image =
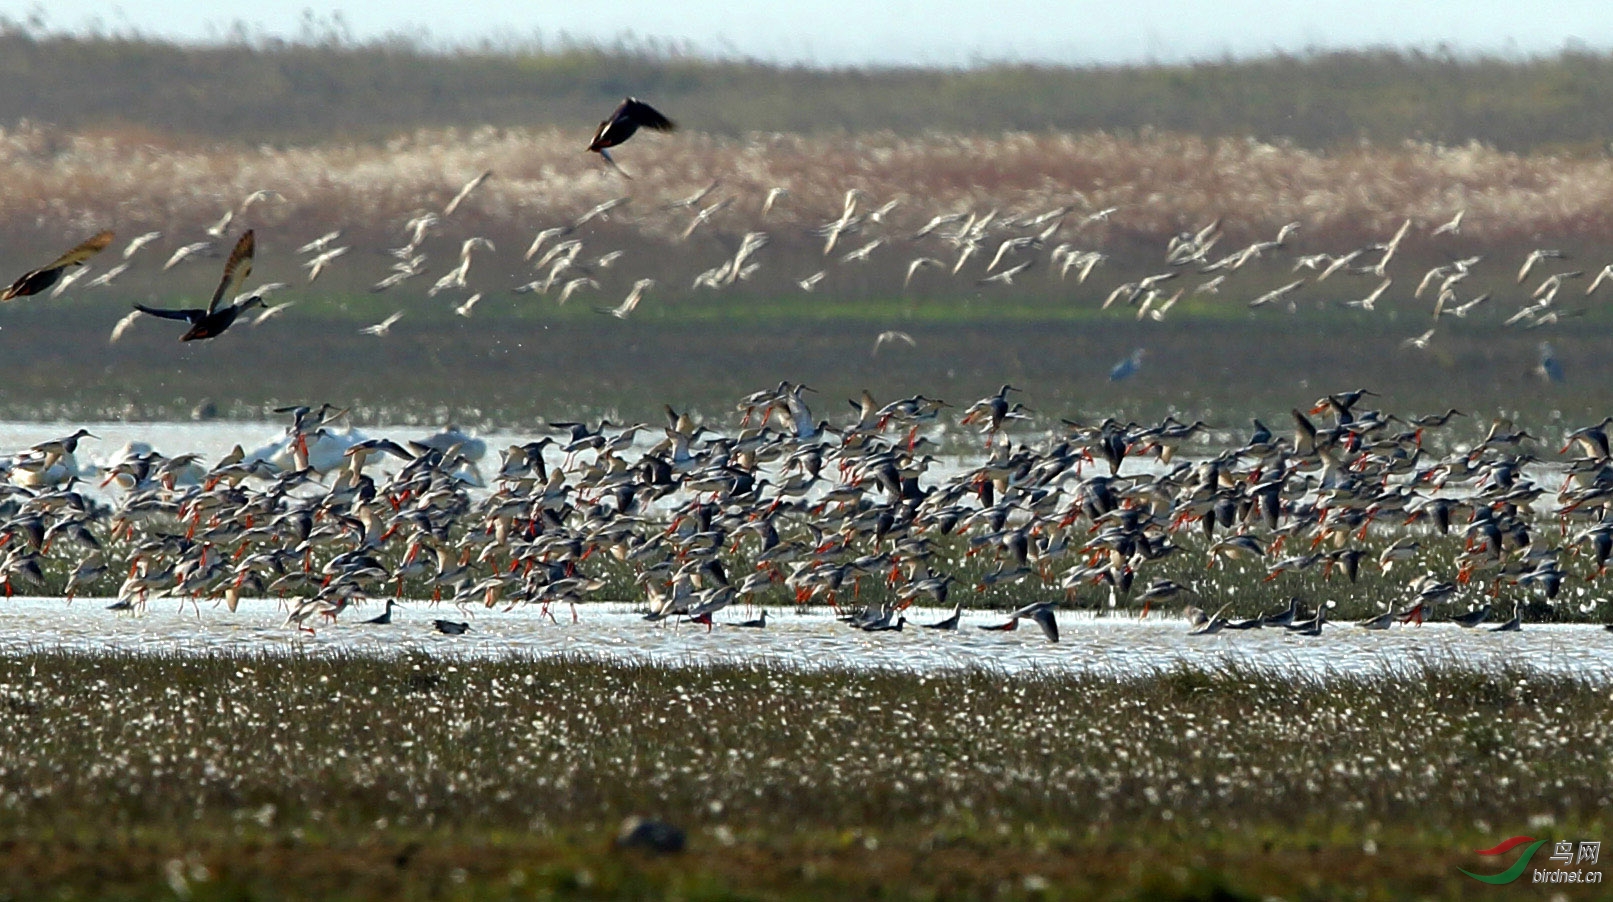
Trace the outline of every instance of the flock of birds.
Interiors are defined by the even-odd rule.
[[[0,576],[6,589],[44,587],[47,568],[62,556],[67,598],[121,574],[115,607],[136,608],[156,597],[236,599],[267,594],[285,600],[287,626],[308,629],[370,599],[385,599],[384,623],[407,586],[456,605],[570,605],[608,593],[642,595],[647,619],[704,622],[731,605],[764,596],[833,606],[853,628],[902,630],[907,606],[923,599],[945,608],[958,584],[1009,587],[1036,599],[987,629],[1009,630],[1028,619],[1057,642],[1059,605],[1095,603],[1082,593],[1104,592],[1110,605],[1184,602],[1193,633],[1281,626],[1314,635],[1329,621],[1325,602],[1306,616],[1297,597],[1284,610],[1236,620],[1191,585],[1156,576],[1161,562],[1183,554],[1265,570],[1269,580],[1313,568],[1353,583],[1363,567],[1414,569],[1396,603],[1359,625],[1376,630],[1437,616],[1476,627],[1499,602],[1463,603],[1510,594],[1514,611],[1500,629],[1518,629],[1528,600],[1560,606],[1575,554],[1589,561],[1582,579],[1601,575],[1613,550],[1613,463],[1604,421],[1571,434],[1563,484],[1548,517],[1535,511],[1551,492],[1534,480],[1532,437],[1499,420],[1471,450],[1437,456],[1423,446],[1424,431],[1448,426],[1458,412],[1406,419],[1362,407],[1367,390],[1325,396],[1308,412],[1294,409],[1291,439],[1257,422],[1244,443],[1209,451],[1204,423],[1072,422],[1043,442],[1014,442],[1009,431],[1027,413],[1009,385],[967,407],[956,422],[986,434],[984,458],[944,463],[928,434],[950,405],[921,395],[881,404],[865,392],[844,423],[814,417],[803,386],[786,382],[744,398],[739,429],[722,431],[668,408],[664,426],[552,423],[558,434],[507,448],[488,486],[478,470],[479,442],[457,433],[406,444],[336,429],[341,411],[297,407],[281,448],[249,456],[240,447],[216,463],[132,448],[94,476],[75,457],[86,430],[0,458]],[[922,255],[905,268],[904,286],[926,269],[959,271],[1003,232],[979,284],[1013,284],[1066,223],[1071,207],[1012,219],[961,213],[937,215],[911,237],[949,236],[957,261]],[[1172,238],[1163,271],[1114,288],[1102,304],[1135,306],[1137,319],[1162,320],[1189,288],[1168,283],[1196,270],[1194,293],[1216,293],[1233,272],[1288,243],[1299,225],[1230,253],[1216,253],[1220,222]],[[137,305],[112,338],[143,315],[185,322],[184,342],[217,337],[264,301],[276,284],[243,293],[256,245],[250,229],[239,237],[206,308],[168,309]],[[1301,256],[1293,268],[1315,272],[1260,294],[1250,306],[1295,305],[1300,291],[1342,272],[1381,280],[1351,306],[1371,311],[1394,282],[1387,269],[1412,226],[1409,219],[1390,239],[1345,253]],[[61,288],[115,237],[104,231],[15,281],[0,301]],[[1428,270],[1414,294],[1435,291],[1433,318],[1464,317],[1488,298],[1460,296],[1477,256]],[[672,130],[671,120],[631,97],[601,124],[588,148],[616,167],[610,151],[642,128]],[[582,241],[567,237],[538,259],[549,275],[523,289],[574,293],[598,283],[573,274]],[[862,193],[849,192],[841,216],[818,230],[826,259],[842,240],[886,219],[898,201],[861,213]],[[769,236],[748,231],[733,255],[695,281],[713,289],[748,279]],[[1512,322],[1538,327],[1570,314],[1554,302],[1576,270],[1550,273]],[[409,224],[411,239],[379,291],[420,273],[419,245],[440,217],[426,214]],[[1105,255],[1063,242],[1049,252],[1050,268],[1084,282]],[[311,281],[346,252],[332,232],[302,247]],[[623,197],[537,236],[526,258],[627,201]],[[465,286],[473,253],[491,241],[465,240],[458,265],[432,291]],[[1445,561],[1421,547],[1431,533],[1462,535],[1462,549]],[[699,207],[709,189],[684,205],[697,210],[685,238],[733,201]],[[611,316],[629,317],[655,282],[641,278]],[[856,264],[890,242],[879,235],[838,258]],[[1529,254],[1516,279],[1563,254],[1542,248]],[[443,211],[449,216],[489,175],[468,182]],[[904,332],[884,331],[873,347],[914,343]],[[1142,364],[1139,349],[1110,374],[1122,379]],[[959,576],[969,559],[989,562],[977,581]],[[957,629],[962,602],[931,627]],[[124,248],[125,261],[157,236],[148,232]],[[363,330],[383,337],[402,313]],[[109,503],[78,484],[97,476]],[[1429,235],[1458,234],[1460,214]],[[1081,214],[1081,224],[1107,219],[1113,208]],[[1590,282],[1587,295],[1613,277],[1612,265]],[[438,630],[463,633],[468,623],[438,620]],[[860,603],[864,582],[886,588]],[[1434,329],[1406,342],[1426,349]],[[762,215],[787,192],[769,191]],[[202,250],[188,244],[167,265]],[[231,215],[208,231],[223,238]],[[809,292],[826,273],[799,280]],[[457,308],[468,316],[480,293]],[[766,627],[766,614],[740,625]]]
[[[1311,411],[1292,410],[1293,434],[1279,436],[1256,420],[1246,440],[1211,449],[1204,423],[1073,423],[1039,441],[1015,441],[1011,429],[1024,412],[1010,385],[953,415],[942,401],[918,395],[881,404],[865,392],[841,423],[815,416],[805,386],[785,382],[742,399],[739,427],[723,430],[667,408],[664,425],[551,422],[552,434],[504,449],[496,473],[481,474],[482,442],[456,432],[403,443],[338,428],[341,410],[295,407],[282,444],[250,455],[238,447],[217,462],[130,448],[96,471],[76,459],[86,429],[0,459],[0,577],[6,591],[44,589],[47,569],[67,574],[61,592],[69,598],[120,578],[114,608],[138,608],[160,597],[235,604],[241,596],[281,598],[288,627],[311,629],[365,602],[411,597],[463,606],[536,605],[543,614],[590,599],[641,599],[647,620],[705,623],[736,603],[829,604],[858,630],[900,630],[915,601],[955,609],[937,628],[958,627],[964,591],[1000,587],[1029,602],[992,627],[1007,630],[1029,619],[1056,642],[1060,606],[1124,606],[1145,616],[1157,605],[1183,603],[1194,633],[1281,626],[1316,634],[1328,622],[1327,601],[1303,615],[1298,598],[1276,614],[1233,620],[1230,604],[1207,614],[1214,586],[1160,577],[1165,561],[1195,560],[1283,580],[1313,570],[1349,584],[1371,569],[1394,577],[1396,597],[1366,629],[1445,618],[1473,627],[1510,601],[1505,629],[1518,629],[1529,604],[1574,605],[1565,583],[1600,577],[1613,553],[1613,417],[1570,434],[1555,494],[1531,475],[1542,454],[1533,437],[1498,420],[1470,450],[1435,455],[1424,447],[1424,433],[1458,422],[1458,412],[1405,419],[1362,407],[1367,390],[1323,396]],[[952,420],[986,435],[982,457],[943,460],[929,432]],[[467,622],[443,620],[438,629],[463,632]]]
[[[254,307],[264,307],[256,323],[278,314],[284,308],[268,306],[265,296],[289,286],[279,282],[266,284],[250,292],[240,291],[251,271],[255,247],[255,232],[249,228],[240,236],[226,262],[221,280],[206,308],[162,309],[135,303],[133,312],[115,325],[110,339],[115,343],[141,314],[188,323],[180,341],[206,340],[223,334],[244,313]],[[82,277],[84,264],[112,244],[115,233],[106,229],[77,245],[49,263],[23,274],[0,294],[0,303],[54,289],[54,297]],[[587,149],[617,167],[609,149],[629,139],[640,127],[666,131],[674,130],[674,123],[647,104],[629,96],[599,126]],[[383,290],[417,274],[424,258],[413,254],[429,229],[441,220],[434,215],[416,218],[407,225],[414,238],[399,256],[403,264],[375,287]],[[349,247],[330,247],[341,234],[337,230],[300,247],[298,253],[313,255],[304,263],[312,283],[333,260],[346,254]],[[433,287],[432,296],[449,286],[465,287],[473,250],[493,247],[486,238],[474,237],[463,243],[459,265]],[[108,284],[125,270],[134,253],[162,236],[160,232],[148,232],[134,238],[122,251],[123,263],[91,283]],[[163,266],[164,271],[213,247],[211,239],[179,247]],[[466,184],[444,208],[443,216],[451,215],[492,173],[485,172]],[[621,318],[629,314],[652,280],[643,280],[613,313]],[[237,214],[232,210],[206,231],[212,239],[222,238]],[[240,205],[243,215],[252,205],[279,196],[272,190],[257,190]],[[377,336],[385,335],[402,314],[398,314],[360,331]],[[481,297],[475,293],[455,310],[467,317]],[[562,294],[568,296],[581,284],[573,282]],[[613,205],[607,204],[592,215],[602,215]]]
[[[1448,319],[1465,319],[1492,299],[1490,292],[1465,293],[1484,256],[1456,256],[1456,248],[1440,243],[1460,235],[1465,211],[1458,211],[1450,220],[1422,228],[1431,250],[1449,259],[1416,275],[1390,269],[1415,225],[1408,217],[1391,236],[1339,253],[1297,253],[1298,222],[1285,223],[1273,236],[1232,249],[1219,246],[1228,233],[1220,219],[1170,238],[1159,270],[1115,286],[1103,295],[1102,308],[1131,309],[1138,320],[1163,321],[1184,297],[1246,291],[1248,308],[1297,308],[1304,298],[1370,312],[1391,299],[1396,280],[1417,282],[1408,299],[1432,298],[1430,326],[1401,342],[1405,349],[1430,350]],[[899,228],[894,212],[904,201],[896,197],[876,206],[866,191],[849,189],[839,216],[811,228],[810,240],[821,239],[824,262],[852,268],[911,245],[916,254],[900,270],[905,292],[929,270],[962,278],[966,266],[984,264],[971,278],[977,287],[1009,286],[1034,266],[1083,285],[1109,254],[1076,241],[1088,226],[1108,221],[1120,208],[1081,209],[1085,200],[1041,212],[1006,215],[960,211],[937,214],[916,228]],[[630,195],[608,199],[564,224],[539,230],[522,258],[539,277],[512,287],[514,293],[555,293],[561,305],[580,292],[600,291],[604,274],[626,251],[584,254],[583,228],[630,202]],[[115,342],[144,315],[184,321],[183,341],[217,337],[255,306],[255,324],[282,313],[291,303],[270,306],[266,298],[289,285],[276,281],[242,291],[252,265],[255,237],[250,229],[240,236],[206,308],[164,309],[139,305],[111,331]],[[1527,329],[1550,326],[1588,312],[1566,301],[1569,286],[1586,271],[1546,267],[1567,257],[1560,249],[1536,248],[1528,253],[1516,274],[1517,284],[1539,277],[1503,325]],[[773,236],[763,228],[770,211],[790,192],[773,186],[760,204],[761,227],[722,237],[723,257],[694,278],[690,290],[721,290],[752,279]],[[389,251],[398,261],[371,288],[383,292],[426,273],[422,244],[493,175],[486,170],[467,182],[439,212],[423,212],[402,225],[409,241]],[[66,289],[82,276],[85,262],[111,245],[115,235],[104,230],[48,264],[17,278],[0,300]],[[672,131],[674,122],[648,104],[629,96],[600,124],[587,148],[618,169],[611,151],[642,129]],[[430,286],[429,297],[456,291],[455,313],[469,318],[486,293],[472,290],[469,275],[476,253],[496,250],[488,238],[474,235],[461,243],[457,263]],[[737,209],[736,195],[718,196],[717,181],[663,209],[693,212],[677,237],[682,241]],[[254,192],[209,229],[207,239],[179,247],[163,266],[164,270],[208,253],[252,206],[280,196],[268,189]],[[350,251],[336,229],[297,248],[311,283]],[[635,278],[620,303],[594,309],[620,319],[632,316],[658,282],[654,277]],[[120,264],[87,283],[107,285],[129,267],[132,256],[161,237],[161,232],[146,232],[126,244]],[[1550,342],[1540,342],[1538,376],[1560,382],[1565,371]],[[875,335],[872,352],[918,343],[905,331],[886,329]],[[1110,378],[1120,380],[1138,371],[1144,357],[1141,347],[1114,365]],[[384,338],[405,314],[401,309],[358,331]],[[815,291],[831,272],[826,268],[790,280],[803,291]],[[1585,297],[1613,280],[1613,263],[1586,282]],[[1228,280],[1261,259],[1267,263],[1240,288]],[[1329,280],[1366,279],[1359,289],[1322,287]],[[1290,264],[1295,277],[1268,289],[1275,271]]]

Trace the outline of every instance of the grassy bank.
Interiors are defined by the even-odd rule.
[[[1600,836],[1613,789],[1602,764],[1612,750],[1605,688],[1523,673],[1417,672],[1401,680],[1305,682],[1234,671],[1175,671],[1117,682],[1093,677],[783,671],[759,667],[669,668],[564,660],[382,659],[352,656],[167,658],[44,651],[0,659],[0,725],[9,739],[0,766],[0,840],[6,847],[4,883],[15,898],[168,898],[178,882],[195,898],[451,898],[568,897],[804,898],[877,892],[902,898],[1021,897],[1331,898],[1358,886],[1367,898],[1477,898],[1483,889],[1454,868],[1494,870],[1468,851],[1523,831],[1569,839]],[[689,831],[689,853],[664,860],[607,851],[618,821],[631,812],[665,817]]]

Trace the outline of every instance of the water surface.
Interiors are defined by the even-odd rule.
[[[1010,673],[1031,670],[1128,675],[1185,665],[1208,667],[1236,664],[1293,675],[1397,676],[1416,673],[1425,666],[1463,666],[1488,670],[1510,665],[1613,682],[1613,633],[1590,625],[1533,625],[1509,634],[1439,623],[1371,632],[1349,623],[1330,624],[1319,638],[1273,629],[1191,636],[1183,619],[1107,617],[1061,612],[1061,642],[1049,643],[1031,621],[1008,633],[981,631],[979,625],[1004,622],[999,614],[966,611],[959,631],[942,632],[914,626],[943,619],[948,611],[912,609],[904,631],[868,633],[848,628],[826,610],[771,611],[766,629],[744,629],[729,625],[757,614],[739,607],[720,612],[715,628],[692,624],[650,624],[626,604],[593,603],[580,607],[576,623],[567,608],[555,608],[553,621],[534,607],[464,609],[418,601],[396,608],[390,626],[359,623],[381,611],[378,602],[345,612],[340,622],[320,627],[311,635],[284,626],[284,607],[272,600],[243,600],[235,613],[205,601],[199,605],[158,598],[141,614],[107,611],[104,599],[79,599],[70,605],[58,598],[18,597],[0,603],[0,653],[43,648],[174,653],[343,651],[382,654],[412,652],[498,656],[585,655],[609,659],[683,663],[759,662],[796,667],[892,668],[921,671],[980,667]],[[470,623],[470,632],[459,636],[440,635],[431,624],[438,618]]]

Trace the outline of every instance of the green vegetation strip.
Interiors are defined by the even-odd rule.
[[[867,671],[799,671],[762,666],[666,667],[576,659],[500,660],[349,655],[173,657],[45,651],[0,657],[0,898],[850,898],[1262,898],[1476,898],[1489,888],[1461,877],[1456,868],[1495,870],[1471,851],[1514,833],[1599,838],[1612,800],[1613,720],[1605,687],[1524,672],[1410,668],[1392,680],[1292,680],[1235,669],[1166,671],[1135,678],[957,672],[933,676]],[[665,818],[688,831],[688,851],[659,859],[610,849],[618,822],[631,813]]]

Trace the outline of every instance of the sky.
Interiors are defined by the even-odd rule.
[[[255,0],[250,4],[173,0],[0,0],[0,16],[19,22],[38,16],[49,31],[112,31],[189,41],[219,40],[240,24],[250,36],[294,39],[304,33],[311,15],[323,31],[339,13],[347,35],[360,42],[395,35],[424,37],[441,44],[570,39],[608,43],[623,35],[677,42],[705,54],[824,66],[957,66],[986,61],[1046,62],[1079,65],[1162,62],[1372,46],[1523,56],[1554,53],[1566,47],[1613,51],[1613,19],[1604,0],[1542,0],[1528,4],[1490,0],[1401,0],[1136,0],[1130,2],[1071,0],[752,0],[742,3],[707,0],[392,0],[320,4],[315,14],[306,0]]]

